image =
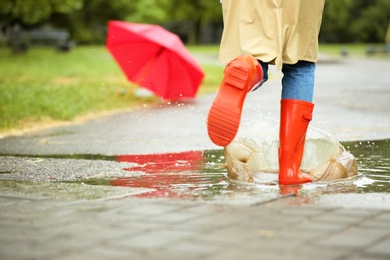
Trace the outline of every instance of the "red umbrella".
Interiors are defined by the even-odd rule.
[[[108,26],[107,47],[129,80],[146,88],[152,91],[157,95],[165,99],[171,99],[194,98],[204,76],[203,71],[186,49],[178,36],[157,25],[153,25],[130,23],[118,21],[110,21]]]

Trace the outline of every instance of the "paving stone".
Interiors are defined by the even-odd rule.
[[[375,219],[376,221],[381,222],[389,223],[390,221],[390,211],[383,211],[385,212],[381,212],[381,214],[377,217]]]
[[[283,207],[278,210],[279,211],[284,215],[295,215],[300,216],[303,218],[311,218],[320,216],[324,215],[330,211],[328,209],[312,207],[301,207],[299,208],[290,206],[288,207]],[[334,209],[330,210],[333,211],[333,210]]]
[[[369,254],[373,254],[384,255],[390,256],[390,234],[388,236],[382,240],[378,241],[368,249],[365,251]],[[390,233],[390,231],[388,232]]]
[[[225,248],[214,244],[206,243],[200,241],[194,240],[187,240],[185,241],[180,241],[174,244],[167,247],[159,252],[160,259],[201,259],[211,255],[214,253],[219,252]]]
[[[176,210],[181,206],[177,206],[170,204],[159,203],[153,202],[148,202],[141,200],[137,202],[132,202],[132,206],[127,208],[128,209],[124,209],[122,213],[126,213],[144,216],[160,215],[172,211]]]
[[[335,222],[323,222],[316,220],[314,221],[303,223],[296,229],[299,230],[310,232],[316,232],[324,234],[328,234],[333,233],[344,230],[346,228],[351,225],[349,223],[345,223],[345,224],[339,222],[333,223]]]
[[[208,257],[204,259],[211,260],[235,260],[239,259],[252,260],[267,260],[278,259],[285,260],[289,259],[289,256],[280,252],[266,252],[260,251],[262,252],[254,251],[246,251],[234,249],[226,248],[227,249],[215,255]]]
[[[289,259],[293,260],[297,260],[301,259],[304,260],[311,260],[315,259],[322,260],[329,260],[333,259],[336,260],[347,259],[345,258],[351,255],[351,250],[344,248],[335,248],[323,247],[321,246],[308,244],[307,246],[302,246],[298,248],[297,248],[295,252],[291,252],[290,255]]]
[[[209,232],[205,234],[200,235],[195,239],[205,242],[207,242],[218,245],[224,245],[229,246],[233,244],[237,244],[244,243],[257,236],[256,230],[248,231],[250,230],[244,229],[246,230],[238,228],[240,227],[234,226],[229,226],[231,227],[226,227],[214,230]]]
[[[390,256],[388,255],[390,254],[378,254],[364,253],[364,254],[357,256],[353,256],[349,258],[345,258],[345,259],[362,260],[388,260]]]
[[[377,221],[376,219],[372,219],[367,221],[363,223],[358,224],[360,225],[358,226],[363,229],[373,229],[384,230],[388,228],[388,223],[380,221]]]
[[[363,220],[367,219],[367,216],[365,215],[346,215],[334,213],[330,214],[328,214],[321,216],[317,217],[316,220],[319,223],[331,223],[344,225],[343,224],[353,225],[359,223]]]
[[[346,209],[347,208],[336,208],[333,213],[342,216],[347,216],[347,219],[349,216],[356,217],[367,217],[374,216],[378,215],[381,211],[381,210],[374,209],[366,210],[350,208]]]
[[[92,248],[84,248],[79,250],[75,250],[74,252],[67,254],[66,253],[61,256],[56,257],[55,259],[65,259],[63,260],[72,259],[98,259],[96,260],[103,259],[101,260],[108,259],[116,259],[120,260],[137,259],[145,259],[145,253],[139,251],[133,250],[134,251],[128,250],[122,250],[118,248],[111,248],[106,245],[101,246],[97,245]]]
[[[357,249],[366,248],[370,246],[374,243],[385,237],[389,234],[390,230],[377,230],[355,229],[349,229],[351,230],[346,230],[338,234],[333,235],[325,238],[321,241],[316,244],[320,245],[334,247],[339,248],[337,247],[344,248],[349,248],[352,250]]]
[[[177,259],[190,256],[201,259],[235,259],[239,256],[246,259],[309,259],[315,256],[319,259],[348,259],[354,256],[379,258],[390,255],[387,246],[390,234],[389,224],[386,220],[389,212],[359,209],[350,214],[343,209],[317,208],[304,207],[301,213],[299,207],[269,207],[227,206],[211,204],[202,204],[190,202],[180,203],[151,200],[124,200],[90,201],[71,203],[59,200],[49,201],[15,201],[9,199],[12,203],[3,202],[7,211],[0,214],[0,242],[2,246],[0,256],[16,259],[21,256],[29,255],[33,258],[45,259],[62,258],[104,259],[111,255],[118,259],[130,258],[135,259]],[[13,219],[12,214],[18,216]]]
[[[116,240],[111,242],[118,246],[134,248],[143,249],[152,248],[161,248],[165,246],[179,241],[185,238],[188,238],[195,235],[191,233],[180,232],[171,230],[156,230],[134,236],[128,237],[121,237]]]

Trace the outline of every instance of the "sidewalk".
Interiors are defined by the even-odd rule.
[[[219,149],[208,140],[205,124],[208,109],[214,96],[201,97],[195,102],[177,103],[117,114],[76,125],[55,128],[23,136],[0,139],[0,209],[0,259],[241,259],[390,259],[390,193],[346,194],[304,194],[300,196],[285,196],[260,194],[258,198],[247,200],[243,203],[233,203],[229,200],[215,201],[202,200],[144,199],[135,196],[148,191],[148,188],[137,188],[98,186],[78,184],[50,184],[51,180],[75,180],[90,176],[119,175],[124,173],[120,164],[102,160],[67,160],[59,158],[34,158],[34,155],[88,154],[110,156],[122,154],[144,154]],[[336,63],[318,64],[315,115],[312,126],[332,132],[340,141],[384,139],[390,138],[390,76],[382,73],[390,70],[390,60],[353,60],[347,59]],[[248,122],[262,116],[277,118],[279,114],[280,73],[271,69],[270,81],[258,91],[250,94],[246,100],[243,122]],[[6,155],[28,155],[27,158]],[[11,180],[24,180],[29,182],[22,183]]]
[[[135,199],[67,202],[63,201],[23,199],[1,197],[0,259],[389,259],[390,253],[389,245],[390,241],[390,211],[340,208],[283,206],[268,204],[257,206],[236,206],[216,205],[203,202]]]

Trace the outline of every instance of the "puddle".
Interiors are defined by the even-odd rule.
[[[344,142],[343,144],[355,157],[359,165],[359,172],[362,177],[354,182],[358,187],[356,192],[361,193],[383,192],[388,193],[390,192],[390,139],[386,140],[369,141],[353,142]]]
[[[134,189],[145,189],[145,192],[134,194],[130,196],[154,198],[195,199],[225,201],[235,198],[246,199],[254,201],[263,198],[274,198],[286,192],[278,188],[276,174],[264,174],[264,182],[251,184],[231,180],[227,177],[223,150],[208,150],[206,151],[191,151],[179,153],[107,156],[101,155],[51,155],[35,156],[30,155],[27,157],[35,157],[65,159],[103,160],[120,162],[124,170],[132,173],[132,177],[106,178],[93,178],[63,183],[70,185],[81,184],[85,186],[101,186],[130,187]],[[381,140],[377,141],[343,142],[343,146],[355,156],[359,165],[359,177],[337,181],[305,184],[293,189],[299,190],[300,194],[311,194],[312,192],[324,194],[335,193],[369,193],[390,192],[390,140]],[[1,175],[7,172],[0,172]]]
[[[283,193],[276,184],[277,174],[264,174],[264,183],[251,184],[232,181],[227,178],[224,164],[225,158],[222,150],[210,150],[208,151],[195,151],[172,154],[117,156],[118,161],[127,162],[133,165],[124,169],[130,171],[138,171],[143,174],[137,177],[123,178],[110,181],[110,185],[119,186],[151,188],[156,191],[137,195],[143,197],[197,198],[210,199],[231,197],[236,195],[257,196],[267,193]],[[323,193],[357,193],[380,192],[390,192],[390,140],[380,140],[381,141],[346,142],[342,144],[357,158],[359,165],[359,176],[352,179],[308,184],[300,186],[300,193],[319,191]]]

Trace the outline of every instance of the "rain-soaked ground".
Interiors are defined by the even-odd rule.
[[[279,190],[276,174],[267,174],[266,181],[252,184],[232,181],[227,178],[224,163],[224,155],[223,150],[209,150],[207,151],[193,151],[176,154],[142,155],[138,156],[118,156],[116,160],[131,162],[135,164],[125,170],[142,172],[141,176],[124,178],[107,181],[105,184],[123,186],[152,188],[156,190],[138,196],[155,197],[194,198],[200,197],[206,199],[222,199],[239,194],[249,196],[255,196],[265,192],[274,192]],[[302,185],[301,190],[321,190],[325,193],[334,192],[354,192],[358,193],[375,192],[390,192],[390,140],[347,142],[343,144],[351,153],[355,155],[359,165],[359,175],[353,179]],[[85,182],[93,184],[93,179]]]
[[[242,197],[247,198],[271,195],[277,193],[283,193],[277,184],[277,174],[263,173],[259,174],[265,176],[265,180],[252,183],[245,183],[229,180],[226,174],[224,154],[223,150],[207,150],[205,151],[190,151],[178,153],[106,156],[102,155],[47,155],[38,157],[62,159],[78,159],[114,161],[127,166],[122,170],[132,173],[121,178],[93,178],[74,181],[68,181],[61,184],[76,185],[93,185],[94,190],[99,187],[116,186],[136,188],[142,188],[146,191],[133,195],[139,197],[185,199],[200,199],[214,201],[223,201],[230,198]],[[343,146],[355,156],[358,163],[359,176],[353,178],[336,181],[314,183],[302,185],[296,188],[301,193],[311,194],[313,192],[322,194],[337,193],[365,193],[390,192],[390,140],[378,140],[373,141],[343,142]]]

